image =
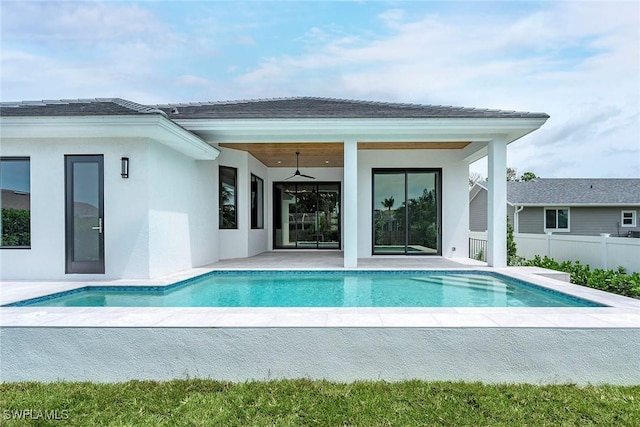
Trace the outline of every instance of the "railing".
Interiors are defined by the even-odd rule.
[[[469,240],[469,258],[470,258],[486,262],[487,244],[487,240],[474,238],[470,237]]]

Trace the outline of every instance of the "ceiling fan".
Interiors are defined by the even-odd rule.
[[[296,153],[296,169],[293,175],[285,179],[287,180],[298,176],[312,179],[315,179],[315,177],[308,175],[302,174],[299,170],[299,157],[300,153],[298,150]]]

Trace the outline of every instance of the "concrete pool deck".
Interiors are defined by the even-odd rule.
[[[364,379],[412,379],[547,383],[551,382],[640,384],[640,301],[552,279],[559,273],[530,268],[494,269],[472,260],[454,260],[437,257],[378,257],[360,260],[358,270],[382,269],[489,270],[608,306],[591,308],[304,308],[110,307],[0,307],[0,381],[57,380],[123,381],[129,379],[167,379],[183,377],[208,377],[226,380],[311,377],[345,381]],[[230,260],[152,280],[120,280],[105,282],[0,282],[0,305],[89,285],[147,285],[170,284],[214,270],[315,270],[342,270],[340,252],[267,253],[247,259]]]

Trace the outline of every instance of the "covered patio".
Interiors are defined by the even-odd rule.
[[[346,269],[343,264],[343,252],[337,251],[269,251],[251,257],[222,260],[205,266],[214,270],[223,269],[241,270],[246,269],[307,269],[311,270],[318,269]],[[437,256],[387,256],[389,257],[362,258],[358,259],[358,269],[396,270],[401,269],[420,269],[424,270],[435,269],[465,269],[486,266],[486,263],[470,259],[459,258],[453,259]]]

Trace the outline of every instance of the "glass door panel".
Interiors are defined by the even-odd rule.
[[[66,273],[104,273],[103,194],[103,156],[66,156]]]
[[[317,196],[317,212],[318,218],[317,225],[319,248],[340,249],[340,197],[339,186],[335,184],[322,184],[318,185]]]
[[[374,189],[373,213],[374,237],[374,243],[373,254],[393,254],[404,253],[406,244],[405,233],[404,209],[405,193],[405,172],[385,172],[375,172],[373,185]]]
[[[407,210],[408,227],[407,254],[421,253],[436,254],[438,251],[438,236],[439,228],[436,186],[436,175],[434,172],[418,173],[411,172],[407,174]]]
[[[296,247],[300,249],[313,249],[317,248],[317,225],[316,202],[316,195],[315,186],[311,184],[297,184],[296,193]]]

